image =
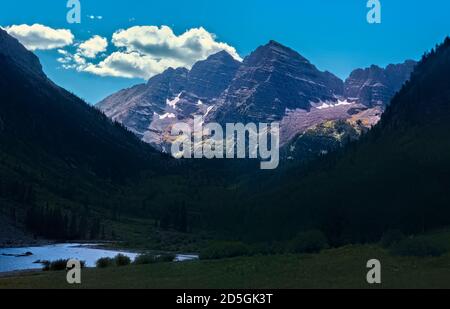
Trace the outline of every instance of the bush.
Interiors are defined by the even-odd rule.
[[[155,261],[157,262],[155,263],[162,263],[173,262],[175,260],[176,256],[177,255],[171,254],[164,254],[156,257]]]
[[[246,244],[239,242],[214,242],[200,252],[200,259],[203,260],[214,259],[229,258],[241,256],[246,256],[251,255],[252,251]]]
[[[405,235],[399,230],[390,230],[383,234],[383,235],[380,242],[382,247],[387,249],[392,247],[396,245],[405,239]]]
[[[104,257],[106,258],[101,258],[96,261],[96,267],[99,268],[106,268],[114,265],[115,263],[114,259]]]
[[[69,260],[70,259],[61,259],[50,262],[51,261],[44,261],[40,262],[43,264],[43,270],[46,271],[60,271],[67,270],[67,264]],[[85,261],[80,261],[81,267],[84,268],[85,266]]]
[[[50,271],[50,268],[51,262],[47,260],[39,262],[43,265],[43,271]]]
[[[68,260],[60,259],[61,260],[56,260],[51,262],[50,265],[50,270],[53,271],[62,271],[67,269],[67,264]]]
[[[127,256],[122,254],[118,254],[114,259],[116,265],[119,266],[126,266],[131,264],[131,259]]]
[[[156,255],[150,254],[144,254],[137,256],[134,262],[134,264],[139,265],[144,265],[151,264],[168,262],[172,262],[174,261],[176,256],[171,254]]]
[[[149,254],[141,254],[136,257],[133,263],[137,265],[141,265],[154,264],[156,256]]]
[[[329,247],[327,239],[324,233],[320,231],[316,230],[310,231],[300,233],[297,237],[292,240],[290,245],[292,253],[318,253],[325,249]]]
[[[392,254],[400,256],[426,257],[437,257],[442,255],[446,253],[447,249],[441,245],[431,240],[423,238],[414,238],[410,239],[406,239],[393,246],[391,249]]]

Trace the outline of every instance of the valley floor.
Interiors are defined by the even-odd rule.
[[[246,257],[213,261],[199,261],[183,263],[171,263],[137,266],[116,267],[107,269],[87,269],[82,271],[82,284],[78,288],[214,288],[222,289],[233,288],[421,288],[450,288],[450,254],[437,258],[416,258],[394,257],[378,246],[349,246],[343,248],[328,250],[316,255],[282,255]],[[9,277],[0,278],[0,288],[72,288],[66,282],[66,272],[30,273],[14,274]],[[378,286],[370,286],[366,280],[367,270],[366,265],[370,259],[379,259],[382,265],[382,284]]]

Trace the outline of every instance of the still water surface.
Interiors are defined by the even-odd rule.
[[[8,248],[0,249],[0,272],[7,272],[25,270],[41,269],[42,265],[35,262],[40,261],[54,261],[60,259],[77,259],[81,261],[85,261],[87,267],[94,267],[97,260],[103,257],[114,257],[119,253],[127,256],[134,260],[138,254],[130,252],[114,250],[108,250],[96,248],[94,244],[57,244],[53,245],[34,247]],[[198,259],[198,256],[192,255],[183,255],[181,254],[176,256],[175,261],[180,262]],[[29,256],[20,256],[25,254],[28,252],[33,254]]]

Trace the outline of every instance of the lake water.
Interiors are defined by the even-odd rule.
[[[9,248],[0,249],[0,272],[6,272],[26,270],[42,269],[42,264],[34,263],[37,261],[54,261],[60,259],[75,259],[86,262],[86,267],[94,267],[97,260],[104,257],[114,257],[119,253],[127,256],[134,260],[138,254],[124,251],[99,249],[90,244],[56,244],[47,246],[33,247]],[[181,254],[176,256],[175,262],[181,262],[198,259],[198,256],[192,255],[185,255]],[[33,254],[29,256],[19,256],[29,252]]]

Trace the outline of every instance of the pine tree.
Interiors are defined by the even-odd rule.
[[[185,203],[183,203],[180,210],[179,217],[179,231],[185,233],[186,233],[188,229],[187,216],[187,211]]]

